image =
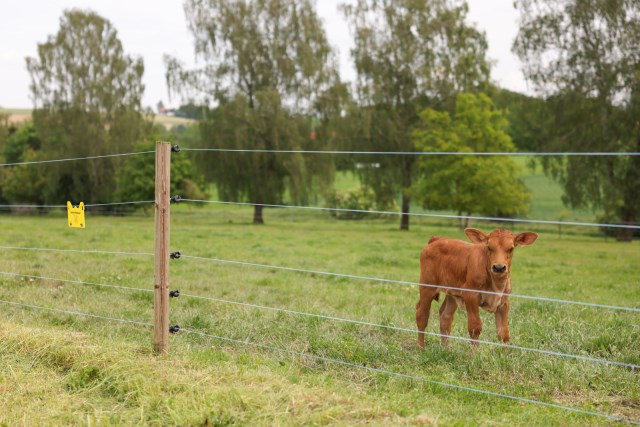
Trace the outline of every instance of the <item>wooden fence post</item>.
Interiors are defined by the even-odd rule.
[[[168,142],[158,142],[156,146],[155,206],[155,259],[154,282],[154,321],[153,350],[157,353],[164,353],[168,352],[169,330],[169,283],[170,233],[170,168],[171,146]]]

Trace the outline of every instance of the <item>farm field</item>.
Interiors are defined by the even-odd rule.
[[[159,124],[170,130],[173,126],[182,125],[190,125],[194,123],[194,120],[186,118],[156,114],[154,114],[153,117],[154,122]],[[30,121],[32,112],[31,109],[22,109],[0,108],[0,113],[5,113],[9,115],[9,121],[11,122],[20,123]]]
[[[148,323],[152,320],[153,256],[153,216],[114,217],[89,215],[86,230],[68,229],[63,212],[27,217],[2,215],[0,299],[24,305],[0,304],[0,425],[546,425],[612,425],[608,419],[449,387],[436,382],[497,393],[640,421],[640,382],[637,369],[485,345],[472,352],[469,343],[453,341],[450,348],[442,348],[434,336],[427,337],[427,350],[417,350],[414,317],[418,291],[414,285],[321,274],[325,272],[417,283],[419,251],[432,234],[463,238],[462,232],[446,221],[414,217],[410,232],[399,232],[397,217],[338,222],[325,213],[284,209],[266,209],[265,226],[251,225],[252,211],[249,207],[180,204],[172,208],[171,247],[184,255],[171,263],[171,287],[184,295],[171,301],[171,323],[181,325],[182,331],[172,337],[168,356],[153,356],[149,326],[113,320]],[[536,230],[541,236],[534,246],[516,249],[512,276],[515,294],[640,308],[640,275],[637,268],[639,245],[572,233],[559,237],[556,228],[521,224],[508,227],[515,231]],[[513,345],[640,365],[640,313],[513,297],[510,320]],[[481,339],[496,342],[493,316],[484,312]],[[452,334],[467,338],[465,313],[458,310]],[[435,302],[428,332],[438,332]],[[115,254],[40,250],[50,248],[67,250],[121,252]],[[477,222],[473,225],[488,231],[497,224]],[[315,272],[290,271],[275,267],[288,267]],[[20,250],[7,247],[41,248],[37,250]],[[69,312],[46,311],[43,306]],[[246,262],[262,266],[222,262]],[[365,325],[337,319],[357,320]]]

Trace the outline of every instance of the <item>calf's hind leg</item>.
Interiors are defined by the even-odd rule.
[[[440,324],[441,342],[443,346],[447,346],[449,337],[451,331],[452,325],[454,318],[455,312],[458,306],[455,298],[449,295],[447,295],[441,306],[439,311],[440,317]]]
[[[416,322],[418,330],[418,346],[423,348],[425,347],[424,332],[428,324],[431,306],[433,299],[437,299],[438,293],[436,288],[431,287],[421,286],[420,289],[420,297],[416,307]]]

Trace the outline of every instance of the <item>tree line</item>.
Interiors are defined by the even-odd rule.
[[[518,177],[517,166],[508,157],[472,156],[416,156],[411,153],[428,152],[598,151],[640,152],[640,71],[640,31],[640,5],[634,1],[601,2],[594,0],[517,0],[514,5],[520,14],[520,29],[512,48],[524,65],[525,76],[536,91],[535,98],[509,92],[492,82],[485,35],[468,22],[468,6],[464,0],[358,0],[340,5],[340,13],[349,24],[355,42],[351,53],[357,77],[351,85],[340,80],[336,53],[327,40],[326,30],[312,0],[185,0],[184,7],[187,24],[193,36],[198,68],[189,69],[178,58],[165,56],[167,88],[187,106],[196,107],[201,117],[195,129],[171,135],[154,125],[142,105],[144,62],[125,53],[112,24],[92,11],[74,10],[64,11],[58,32],[38,46],[38,57],[26,59],[34,108],[32,124],[16,131],[0,119],[0,151],[6,163],[51,158],[92,156],[148,149],[155,139],[171,137],[202,147],[260,152],[218,152],[180,160],[173,186],[204,198],[208,184],[213,183],[222,199],[255,203],[254,223],[264,222],[263,204],[306,203],[319,196],[336,207],[364,204],[378,210],[401,209],[401,229],[408,229],[412,203],[428,208],[453,210],[462,215],[516,216],[527,213],[531,197]],[[56,203],[71,198],[96,203],[153,195],[148,161],[133,157],[49,165],[46,169],[24,166],[2,168],[0,197],[10,203]],[[602,157],[545,157],[538,161],[564,188],[564,203],[575,208],[587,207],[603,212],[602,221],[635,224],[640,206],[640,156]],[[363,185],[359,194],[336,194],[331,185],[337,170],[352,170]],[[363,155],[335,156],[272,151],[332,150],[407,153],[392,155]]]

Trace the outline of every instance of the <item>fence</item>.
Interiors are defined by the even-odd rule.
[[[0,249],[19,251],[48,251],[66,253],[87,253],[109,255],[124,255],[154,258],[154,285],[152,290],[148,289],[85,281],[0,271],[0,275],[7,277],[18,277],[96,286],[135,292],[154,292],[153,323],[95,315],[72,310],[65,310],[0,299],[0,303],[16,307],[22,307],[125,323],[153,328],[153,349],[158,353],[168,352],[169,333],[180,331],[213,339],[265,349],[379,373],[476,393],[498,397],[614,420],[640,425],[640,422],[616,416],[460,385],[447,383],[385,370],[302,352],[298,352],[267,345],[210,334],[193,329],[170,326],[169,300],[173,297],[182,297],[312,318],[417,334],[416,330],[315,313],[311,313],[268,306],[170,291],[169,280],[169,263],[171,258],[294,272],[296,273],[370,281],[401,286],[432,287],[433,285],[284,266],[261,264],[238,260],[228,260],[170,251],[170,166],[171,153],[180,150],[167,143],[158,143],[156,151],[156,182],[155,201],[137,201],[87,205],[89,207],[136,204],[155,204],[155,253],[137,252],[85,250],[8,246],[0,246]],[[481,340],[474,340],[464,337],[425,332],[429,335],[482,344],[594,363],[599,363],[639,371],[640,365],[613,360]],[[429,214],[408,214],[415,216],[445,218],[467,218],[479,220],[602,227],[640,229],[638,225],[588,223],[461,216]],[[400,153],[374,152],[294,151],[309,154],[365,154],[396,155],[401,154],[424,155],[598,155],[604,156],[622,155],[618,153]],[[634,313],[640,313],[640,308],[541,297],[529,295],[509,294],[510,297],[561,304]],[[261,206],[324,211],[330,210],[351,211],[347,209],[335,209],[307,206],[272,205],[265,204]],[[0,164],[0,167],[83,160],[88,158],[70,158],[35,162]],[[224,201],[182,199],[182,202],[200,204],[205,203],[241,205],[256,205]],[[189,151],[295,152],[293,151],[247,150],[183,149]],[[65,205],[5,205],[0,207],[20,207],[65,208]],[[91,159],[142,154],[150,154],[155,152],[141,152],[93,157]],[[358,210],[354,212],[401,215],[397,212],[363,211]],[[505,295],[500,293],[479,290],[478,293]],[[460,288],[436,286],[440,288],[454,290]],[[640,153],[622,153],[636,156]],[[174,197],[173,201],[181,200]]]

